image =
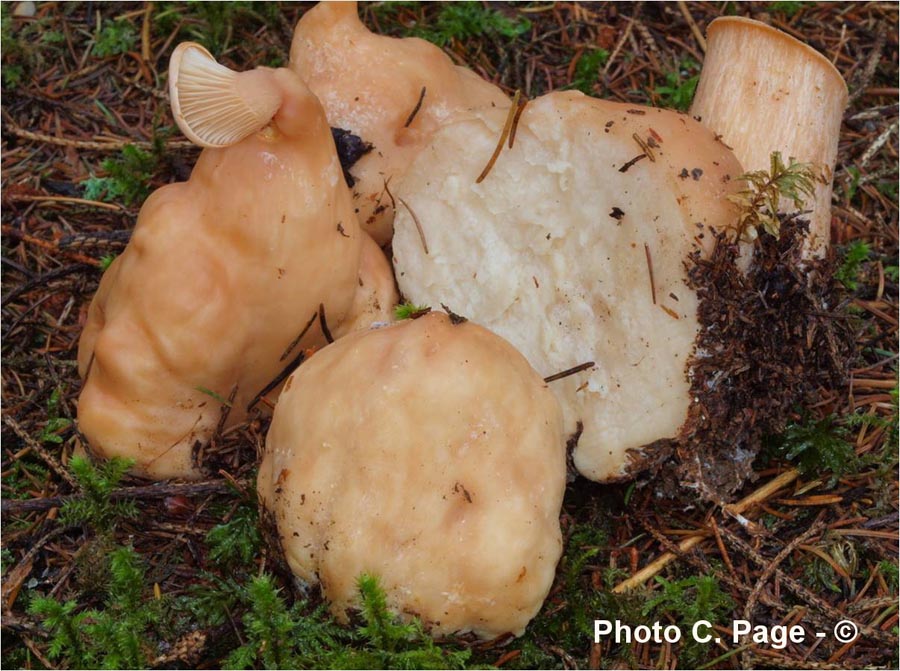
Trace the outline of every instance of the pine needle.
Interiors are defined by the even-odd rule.
[[[429,255],[429,250],[423,229],[419,220],[412,208],[408,205],[404,199],[397,196],[399,201],[406,209],[409,213],[415,225],[420,238],[423,249],[426,255]]]
[[[509,109],[508,115],[496,147],[491,157],[479,176],[476,180],[476,184],[481,183],[489,173],[494,165],[510,133],[513,122],[519,109],[519,102],[521,95],[521,90],[516,90],[512,103]]]

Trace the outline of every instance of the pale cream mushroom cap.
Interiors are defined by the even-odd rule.
[[[402,615],[418,614],[435,634],[469,631],[486,638],[509,632],[519,635],[539,609],[551,586],[562,547],[559,516],[565,484],[565,442],[558,403],[541,378],[508,342],[472,322],[454,325],[444,313],[433,313],[383,328],[353,333],[315,354],[287,381],[274,414],[259,475],[258,491],[265,507],[272,512],[289,567],[304,583],[320,583],[333,612],[344,619],[346,610],[358,604],[356,580],[363,572],[379,576],[390,607]]]
[[[405,200],[418,218],[422,233],[407,210],[398,211],[393,249],[400,292],[415,304],[445,305],[500,334],[520,350],[543,377],[593,360],[595,368],[551,383],[563,406],[567,432],[574,433],[579,421],[584,428],[573,458],[581,474],[602,482],[626,477],[634,467],[628,454],[658,440],[679,437],[691,403],[687,366],[698,330],[697,297],[685,284],[688,254],[713,242],[712,228],[723,230],[735,224],[736,212],[726,198],[743,170],[734,157],[708,130],[684,114],[594,99],[575,92],[548,94],[529,103],[520,117],[513,149],[505,148],[482,183],[475,182],[494,150],[507,115],[504,109],[488,110],[439,130],[414,162],[395,195]]]
[[[707,50],[691,112],[729,144],[746,171],[769,170],[771,152],[780,151],[785,161],[792,157],[803,163],[813,163],[822,179],[816,182],[815,196],[804,204],[804,209],[812,210],[808,250],[817,255],[823,254],[830,241],[832,183],[842,119],[848,94],[844,80],[831,62],[809,46],[783,32],[757,21],[740,17],[722,17],[709,24]],[[781,205],[787,212],[795,209],[791,202],[782,200]]]
[[[290,67],[298,73],[322,102],[331,126],[348,130],[374,145],[374,150],[362,157],[350,171],[357,181],[354,187],[354,204],[363,227],[381,246],[391,239],[394,212],[388,190],[395,188],[415,155],[435,130],[462,111],[477,107],[508,104],[508,98],[496,87],[465,68],[457,66],[436,46],[418,38],[395,38],[372,33],[359,21],[356,2],[322,2],[305,14],[296,27],[290,53]],[[426,91],[421,107],[408,127],[404,127],[419,100],[423,86]]]
[[[237,389],[226,428],[244,420],[248,404],[303,349],[326,344],[318,320],[312,320],[323,303],[331,330],[356,317],[351,311],[359,293],[360,259],[366,237],[358,226],[324,112],[296,75],[288,70],[267,71],[283,102],[270,125],[228,148],[203,151],[188,181],[159,188],[144,202],[129,246],[105,273],[91,305],[79,345],[78,364],[84,383],[78,406],[78,424],[94,452],[103,457],[119,456],[136,459],[135,473],[152,478],[201,477],[191,454],[209,441],[220,418],[220,399]],[[285,352],[311,320],[312,325],[290,353]],[[388,319],[391,306],[384,306],[382,319]]]

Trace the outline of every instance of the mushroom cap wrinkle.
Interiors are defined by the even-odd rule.
[[[786,162],[789,157],[817,166],[822,179],[816,181],[815,195],[803,205],[812,211],[808,250],[815,255],[823,255],[830,241],[832,181],[842,120],[848,97],[847,86],[837,69],[828,59],[807,45],[781,31],[754,20],[740,17],[721,17],[709,24],[707,50],[691,112],[729,144],[746,171],[769,170],[771,152],[780,151]],[[795,209],[790,201],[783,200],[780,204],[787,212]]]
[[[435,634],[471,631],[482,637],[522,633],[550,590],[562,545],[558,518],[565,485],[565,441],[559,404],[538,375],[508,342],[472,322],[454,324],[444,313],[431,313],[417,319],[349,335],[318,352],[289,378],[276,407],[259,475],[258,492],[265,507],[272,512],[290,568],[303,582],[318,583],[338,617],[357,604],[356,579],[362,573],[378,575],[393,610],[420,616]]]
[[[354,204],[363,227],[381,246],[391,239],[394,212],[388,190],[393,190],[416,154],[435,130],[458,114],[472,108],[494,105],[506,106],[510,102],[500,89],[464,67],[457,66],[436,46],[418,38],[395,38],[371,33],[359,19],[355,2],[322,2],[305,14],[296,27],[290,51],[290,67],[298,73],[321,101],[331,125],[350,131],[373,145],[374,149],[359,160],[350,171],[356,180]],[[407,124],[425,88],[425,95],[411,123]]]
[[[285,69],[266,73],[282,102],[270,125],[229,147],[203,151],[188,181],[160,187],[143,205],[129,246],[105,273],[90,308],[78,348],[79,371],[84,381],[78,408],[78,423],[95,454],[135,458],[135,473],[152,478],[201,477],[192,452],[210,439],[221,416],[221,400],[236,389],[226,427],[239,423],[247,415],[247,405],[289,362],[280,358],[323,303],[332,330],[356,315],[349,314],[359,289],[359,265],[365,234],[359,229],[323,109],[294,73]],[[305,349],[325,343],[317,320],[296,347]]]
[[[561,401],[568,433],[584,425],[573,459],[580,472],[593,480],[608,481],[627,477],[642,447],[661,439],[678,438],[691,404],[687,365],[698,330],[696,294],[686,286],[686,262],[691,251],[712,245],[712,229],[723,230],[735,224],[736,212],[726,198],[742,169],[730,151],[694,120],[675,112],[592,99],[575,92],[552,93],[528,103],[519,120],[513,148],[505,148],[482,183],[475,183],[496,145],[508,112],[492,108],[440,129],[417,158],[396,193],[417,214],[418,226],[408,211],[398,211],[393,248],[396,275],[402,294],[416,304],[444,304],[501,335],[518,348],[543,377],[592,361],[594,368],[549,384]]]
[[[364,233],[359,264],[358,286],[346,320],[339,324],[333,335],[339,338],[355,330],[368,328],[374,323],[392,321],[392,309],[399,301],[392,267],[385,254],[369,235]]]

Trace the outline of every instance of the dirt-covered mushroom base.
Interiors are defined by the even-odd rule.
[[[663,496],[693,500],[698,495],[711,502],[727,502],[746,481],[755,479],[753,463],[766,437],[780,433],[791,420],[797,420],[801,409],[814,405],[846,383],[850,365],[856,355],[854,331],[839,284],[833,279],[836,266],[833,254],[827,259],[806,259],[801,251],[809,224],[795,217],[782,217],[781,235],[777,238],[764,232],[757,240],[752,268],[746,273],[739,268],[740,247],[721,232],[709,259],[696,254],[688,260],[690,287],[698,292],[700,331],[688,370],[694,402],[684,432],[689,437],[676,441],[661,441],[643,452],[648,456],[635,459],[634,465],[656,476],[649,479]]]

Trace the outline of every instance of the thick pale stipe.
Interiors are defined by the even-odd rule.
[[[822,55],[807,45],[780,31],[759,22],[738,16],[715,19],[708,28],[708,46],[691,112],[731,147],[746,171],[768,170],[772,151],[780,151],[785,160],[794,156],[799,162],[815,164],[821,177],[816,186],[815,197],[804,204],[804,209],[812,210],[809,250],[816,255],[822,254],[830,242],[832,184],[842,116],[847,102],[847,86],[835,67]],[[787,212],[794,209],[792,203],[783,199],[781,204]]]

